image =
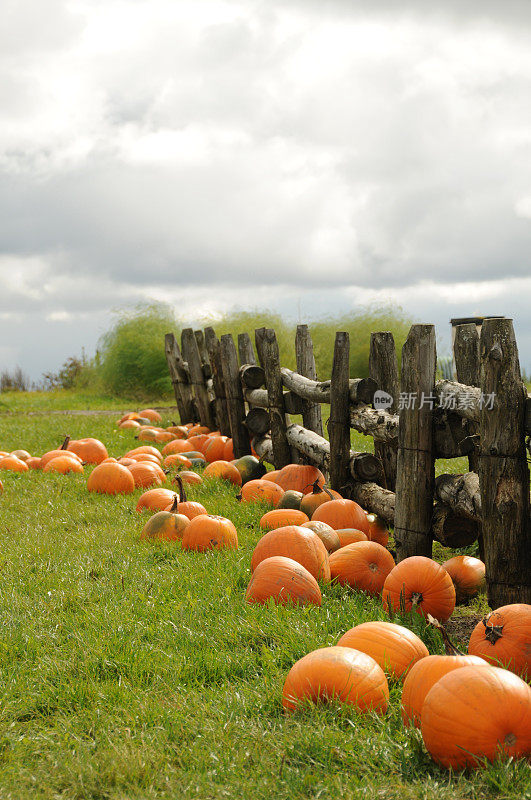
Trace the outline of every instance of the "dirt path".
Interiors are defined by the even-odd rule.
[[[82,409],[46,410],[44,409],[40,411],[7,411],[2,413],[5,415],[23,415],[31,416],[54,415],[114,415],[118,416],[129,412],[118,409],[110,409],[112,410],[100,409],[96,410],[92,409]],[[176,406],[163,407],[153,406],[152,408],[159,412],[170,412],[178,414],[178,410]]]

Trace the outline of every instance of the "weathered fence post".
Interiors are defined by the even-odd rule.
[[[252,343],[249,334],[245,332],[238,334],[238,351],[240,366],[249,365],[254,365],[257,363]]]
[[[243,423],[245,416],[245,407],[239,371],[239,367],[236,348],[231,334],[221,335],[220,346],[220,354],[227,401],[233,447],[235,457],[239,458],[251,452],[249,434]]]
[[[203,373],[205,380],[211,377],[212,373],[204,334],[202,330],[195,330],[194,333],[198,347]]]
[[[521,378],[517,346],[511,319],[484,319],[480,338],[481,358],[480,466],[479,470],[482,516],[482,525],[485,559],[488,603],[493,608],[514,603],[531,603],[531,529],[529,483],[529,471],[526,458],[524,420],[527,392]]]
[[[336,332],[330,390],[330,415],[328,425],[328,429],[330,445],[330,484],[333,489],[338,490],[349,482],[350,444],[350,401],[349,378],[349,359],[350,347],[349,334],[345,332]]]
[[[181,337],[183,354],[188,364],[189,371],[201,423],[212,430],[214,429],[214,422],[211,409],[209,395],[203,370],[201,361],[201,357],[194,332],[192,328],[187,328],[182,331]]]
[[[415,555],[432,556],[431,526],[433,510],[434,478],[433,424],[434,389],[436,368],[436,347],[434,325],[418,324],[412,326],[402,350],[401,373],[401,397],[399,401],[399,429],[394,536],[399,560]]]
[[[196,415],[189,380],[189,376],[178,345],[173,333],[169,333],[165,335],[165,352],[171,379],[173,386],[181,423],[192,422],[196,420]]]
[[[272,442],[275,468],[280,469],[291,462],[291,450],[286,435],[286,414],[283,395],[283,389],[280,368],[279,349],[274,329],[265,329],[264,336],[260,336],[261,346],[261,357],[265,373]],[[260,353],[257,336],[257,349]]]
[[[468,386],[479,387],[480,383],[480,358],[479,337],[475,323],[463,323],[455,326],[454,353],[454,360],[456,369],[457,381]],[[470,471],[479,472],[479,459],[477,453],[471,452],[468,457]],[[470,421],[463,425],[464,435],[475,435],[478,431],[478,425]]]
[[[221,360],[220,343],[212,326],[205,328],[205,342],[210,361],[213,385],[215,396],[216,419],[217,425],[222,435],[231,436],[231,430],[228,412],[226,393]]]
[[[263,352],[263,342],[267,328],[262,327],[255,330],[255,340],[256,352],[260,366],[263,368],[265,368]]]
[[[398,364],[394,338],[391,332],[386,331],[371,333],[370,342],[369,367],[369,374],[376,382],[379,389],[389,394],[392,398],[392,403],[385,409],[390,413],[396,413],[398,408],[399,383],[398,376]],[[397,462],[397,448],[382,442],[374,441],[374,454],[381,459],[387,488],[394,491],[396,486]]]
[[[297,372],[305,377],[317,381],[317,377],[312,338],[307,325],[297,325],[295,344]],[[306,429],[311,430],[323,437],[323,427],[321,409],[320,405],[309,400],[303,399],[303,407],[302,412],[303,424]]]

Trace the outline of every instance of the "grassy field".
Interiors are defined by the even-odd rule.
[[[138,542],[143,520],[134,510],[140,490],[123,498],[88,494],[84,476],[56,476],[34,472],[21,475],[2,473],[4,492],[0,500],[0,579],[2,636],[0,640],[0,795],[1,799],[128,800],[155,798],[359,798],[521,799],[531,797],[528,765],[503,761],[472,774],[450,775],[430,761],[418,733],[404,730],[399,718],[400,687],[392,685],[390,710],[384,718],[361,716],[342,707],[310,708],[289,716],[282,711],[281,694],[284,678],[295,660],[317,647],[335,644],[344,631],[361,621],[385,618],[379,601],[338,587],[324,587],[322,608],[252,607],[244,603],[251,553],[260,535],[258,520],[266,507],[238,504],[233,488],[210,482],[190,492],[212,512],[232,518],[238,530],[240,549],[203,555],[182,552],[179,544],[149,544]],[[74,415],[0,415],[0,449],[24,448],[37,455],[61,442],[64,435],[101,437],[112,455],[120,455],[134,443],[131,431],[116,431],[113,417]],[[423,638],[431,652],[443,652],[440,640],[417,615],[406,615],[403,621]],[[460,615],[478,613],[485,600],[459,611]]]

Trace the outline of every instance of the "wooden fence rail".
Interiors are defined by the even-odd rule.
[[[255,330],[255,348],[248,333],[238,335],[237,348],[231,335],[217,337],[212,327],[203,331],[183,330],[181,351],[172,333],[166,336],[165,350],[181,422],[199,421],[232,437],[236,458],[253,451],[276,468],[298,461],[319,466],[334,487],[392,525],[399,559],[414,555],[431,556],[433,539],[451,547],[463,547],[479,539],[480,552],[486,563],[488,599],[493,607],[515,602],[531,603],[531,531],[529,477],[526,448],[531,432],[531,399],[522,382],[512,321],[501,318],[485,319],[479,337],[475,325],[457,325],[454,346],[457,380],[436,380],[435,330],[433,325],[413,325],[402,350],[400,378],[394,338],[390,332],[374,332],[370,339],[369,378],[350,378],[348,333],[337,332],[331,379],[318,380],[310,331],[306,325],[298,325],[295,341],[297,372],[281,366],[275,331],[267,327]],[[435,479],[435,459],[468,456],[468,473],[443,475]],[[351,428],[373,438],[374,452],[353,452],[350,443]],[[302,415],[302,425],[293,422],[289,415]],[[327,419],[328,439],[324,437],[323,417]]]

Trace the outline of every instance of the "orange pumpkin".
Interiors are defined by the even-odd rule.
[[[277,604],[286,605],[296,604],[303,605],[312,604],[320,606],[322,601],[321,592],[318,584],[314,577],[300,564],[293,559],[282,556],[273,556],[262,561],[254,571],[246,591],[246,602],[251,603],[258,603],[263,604],[271,600]]]
[[[340,549],[354,543],[368,540],[366,534],[359,530],[351,528],[341,529],[336,530],[340,544]]]
[[[376,542],[360,541],[341,548],[330,555],[330,562],[331,578],[341,584],[350,586],[351,588],[364,591],[371,595],[379,595],[384,585],[385,580],[395,565],[392,555],[383,547]]]
[[[150,510],[166,510],[169,505],[170,507],[175,497],[175,492],[169,489],[163,488],[158,488],[149,490],[143,493],[138,500],[136,507],[136,511],[140,513],[145,509]]]
[[[222,436],[214,436],[216,437],[211,437],[204,447],[203,451],[207,462],[212,463],[216,461],[223,460],[224,449],[228,437]]]
[[[189,428],[188,433],[189,437],[200,434],[208,434],[211,432],[208,427],[204,426],[200,424],[194,424]]]
[[[160,459],[150,454],[145,453],[141,453],[135,455],[131,457],[132,463],[139,462],[146,462],[150,463],[155,464],[160,467]]]
[[[29,469],[26,463],[15,456],[9,455],[0,458],[0,469],[3,469],[16,472],[25,472]]]
[[[317,535],[308,529],[292,525],[273,530],[263,535],[255,547],[251,561],[251,568],[252,572],[264,560],[272,556],[280,555],[291,558],[304,566],[317,580],[330,581],[330,570],[328,554],[325,547]]]
[[[135,488],[144,488],[156,485],[161,485],[165,482],[166,477],[162,471],[157,465],[146,462],[137,462],[132,465],[127,467],[132,475],[135,483]]]
[[[114,495],[120,493],[129,493],[133,492],[135,488],[134,479],[128,468],[116,463],[103,463],[96,466],[91,473],[87,482],[87,489],[94,492]]]
[[[278,504],[285,491],[278,485],[270,481],[265,481],[261,479],[247,481],[242,487],[240,498],[243,502],[261,501],[269,503],[274,506]]]
[[[237,531],[233,523],[222,516],[203,514],[194,517],[183,533],[182,546],[184,550],[192,550],[203,552],[213,549],[237,549],[238,545]]]
[[[361,713],[373,711],[382,714],[386,713],[389,697],[389,692],[387,680],[382,669],[370,656],[350,648],[337,646],[318,649],[308,654],[295,663],[288,674],[283,689],[283,705],[286,710],[295,710],[302,701],[309,700],[315,703],[329,701],[333,699],[353,706]]]
[[[49,461],[58,457],[66,457],[82,465],[82,461],[80,457],[73,453],[69,453],[69,451],[58,449],[60,450],[49,451],[41,457],[41,468],[44,469]]]
[[[485,589],[486,582],[485,577],[485,564],[479,559],[470,556],[463,555],[459,556],[455,556],[443,563],[443,567],[446,569],[452,580],[456,593],[456,600],[457,604],[464,603]]]
[[[150,420],[152,422],[161,422],[162,420],[160,413],[153,409],[148,408],[140,411],[139,413],[140,417]]]
[[[168,431],[164,430],[159,430],[161,431],[157,431],[155,438],[155,442],[160,443],[164,443],[164,442],[168,443],[172,441],[178,441],[177,436]]]
[[[266,481],[277,482],[277,478],[280,474],[280,470],[273,470],[268,472],[267,472],[263,475],[261,479]]]
[[[171,511],[160,511],[150,517],[144,526],[140,538],[143,539],[152,539],[174,541],[182,539],[184,532],[190,523],[190,520],[185,516],[175,512],[178,502],[178,496],[175,495],[174,503]]]
[[[154,428],[148,427],[150,428],[142,428],[139,432],[135,438],[141,441],[147,441],[156,442],[157,440],[158,432]]]
[[[414,610],[425,617],[430,614],[438,620],[444,623],[451,615],[455,607],[455,590],[450,577],[444,568],[433,560],[423,556],[413,556],[403,560],[394,567],[386,578],[382,593],[384,608],[389,609],[408,611]]]
[[[29,469],[42,469],[42,459],[39,457],[31,457],[24,463],[26,463]]]
[[[191,467],[192,465],[191,461],[183,454],[171,454],[164,459],[164,466],[169,468],[174,467],[180,468],[185,467]]]
[[[224,460],[218,460],[208,464],[203,473],[203,477],[220,478],[229,482],[237,486],[241,486],[242,482],[242,477],[240,472],[235,466]]]
[[[339,646],[351,647],[367,654],[374,658],[391,679],[401,681],[408,673],[412,666],[429,655],[428,649],[419,637],[409,629],[403,626],[384,621],[373,621],[363,623],[352,628],[341,637],[338,642]]]
[[[337,551],[340,547],[340,541],[336,531],[335,531],[325,523],[311,520],[308,522],[303,522],[301,526],[313,531],[320,538],[328,552],[331,553]]]
[[[306,495],[312,492],[312,486],[317,482],[320,486],[324,486],[325,482],[324,476],[320,470],[314,466],[299,464],[289,464],[279,470],[275,482],[285,490],[292,490],[299,491]]]
[[[188,500],[185,491],[182,479],[179,475],[176,475],[174,481],[179,485],[179,491],[180,501],[177,507],[177,512],[186,516],[191,520],[197,516],[209,515],[204,506],[198,502]]]
[[[121,429],[140,429],[140,424],[135,420],[129,419],[119,422],[118,427]]]
[[[162,464],[163,457],[162,453],[157,448],[152,445],[148,444],[144,444],[139,447],[135,447],[131,450],[130,450],[125,454],[127,458],[133,458],[141,453],[147,453],[150,455],[155,456]]]
[[[309,521],[307,515],[302,512],[295,509],[279,509],[279,508],[268,512],[261,517],[260,522],[260,528],[267,530],[271,530],[291,525],[298,526],[305,522]]]
[[[198,451],[204,455],[204,448],[210,441],[209,435],[205,434],[196,434],[198,435],[189,436],[188,439],[194,450]]]
[[[354,501],[347,499],[335,499],[324,503],[317,508],[313,515],[312,519],[325,522],[336,530],[350,528],[360,530],[367,535],[369,525],[365,511]]]
[[[66,474],[70,472],[79,473],[83,473],[83,466],[77,460],[64,456],[58,456],[50,460],[43,469],[43,472],[56,472],[62,474]]]
[[[203,483],[202,477],[197,473],[193,471],[181,471],[180,474],[181,480],[185,483],[191,485],[198,485]]]
[[[487,662],[477,656],[453,655],[429,655],[413,665],[405,679],[402,692],[401,707],[402,720],[405,726],[412,725],[420,729],[421,713],[425,698],[430,690],[442,676],[456,669],[468,666],[486,666]]]
[[[183,426],[173,424],[165,429],[177,435],[179,439],[180,438],[185,439],[188,437],[188,433],[187,429]]]
[[[233,442],[232,438],[227,438],[225,443],[224,448],[222,459],[226,461],[232,461],[235,457],[234,455]]]
[[[119,463],[126,467],[136,463],[136,459],[125,457],[121,457],[123,458],[118,459],[118,463]],[[101,462],[104,463],[106,462]]]
[[[380,544],[384,547],[387,547],[389,539],[389,533],[388,528],[384,520],[376,514],[368,514],[367,516],[368,526],[367,537],[370,541],[374,541]]]
[[[100,440],[91,437],[82,439],[69,441],[66,449],[74,453],[80,457],[83,462],[90,464],[99,464],[108,457],[108,453],[106,447]]]
[[[453,671],[440,678],[429,691],[422,706],[421,719],[421,731],[425,746],[433,759],[443,767],[459,770],[468,767],[479,767],[484,758],[492,762],[501,755],[514,758],[529,756],[531,749],[531,688],[521,679],[507,670],[494,667],[467,666]]]
[[[191,452],[195,449],[192,443],[189,440],[175,439],[166,444],[162,449],[162,455],[165,456],[181,453]]]
[[[313,514],[318,507],[324,503],[334,499],[341,499],[341,495],[339,493],[324,486],[315,481],[312,487],[312,491],[310,493],[304,494],[300,504],[300,510],[307,514],[308,518],[312,519]]]
[[[160,451],[156,448],[152,446],[148,445],[144,445],[133,449],[129,451],[124,455],[127,457],[133,457],[138,454],[145,453],[155,456],[158,460],[162,462],[163,457]]]
[[[493,611],[477,624],[471,635],[468,647],[468,654],[479,656],[495,666],[502,666],[526,679],[531,678],[531,605],[520,603],[503,606]]]
[[[27,462],[30,457],[31,459],[31,455],[28,451],[21,449],[17,449],[8,454],[14,456],[25,462]]]

